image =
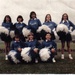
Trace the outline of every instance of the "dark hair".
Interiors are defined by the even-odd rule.
[[[48,15],[51,17],[50,13],[49,15],[48,13],[45,17],[45,23],[47,20],[46,19]],[[49,20],[52,21],[52,19]]]
[[[62,16],[61,22],[62,20],[63,22],[63,18],[65,14],[67,17],[67,21],[69,19],[68,16],[67,12],[66,14],[65,12]]]
[[[32,15],[35,14],[35,19],[36,17],[37,19],[36,14],[33,10],[31,13],[30,11],[30,19],[32,19]]]
[[[19,17],[20,18],[22,19],[21,22],[24,20],[22,16],[20,14],[17,18],[17,22]]]
[[[20,40],[20,36],[19,35],[15,35],[15,38],[19,38]]]
[[[50,31],[49,33],[48,31],[45,36],[48,34],[52,35],[51,34]]]
[[[4,21],[2,22],[6,23],[6,18],[9,18],[9,22],[13,22],[11,21],[11,17],[8,15],[7,15],[4,17]]]

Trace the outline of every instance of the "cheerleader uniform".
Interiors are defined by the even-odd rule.
[[[31,32],[35,34],[34,35],[37,40],[40,40],[40,37],[38,33],[36,32],[39,26],[41,26],[41,23],[39,19],[35,18],[36,19],[30,19],[28,23],[28,29],[31,29]]]
[[[33,62],[37,59],[38,59],[39,55],[39,53],[38,55],[39,51],[38,49],[38,53],[35,53],[33,50],[36,48],[40,49],[41,47],[40,43],[36,40],[30,40],[25,43],[27,47],[31,47],[30,54],[31,57]]]
[[[59,38],[61,41],[68,41],[66,42],[70,41],[68,42],[72,41],[72,38],[70,32],[66,33],[68,34],[62,33],[65,34],[63,38],[63,36]],[[75,28],[74,24],[70,21],[69,20],[65,21],[64,20],[59,23],[61,24],[65,24],[68,28],[69,31],[71,26],[72,27],[74,28],[72,28],[72,32]]]
[[[1,33],[1,40],[5,42],[11,42],[12,41],[12,37],[11,39],[10,35],[7,35],[3,33]],[[8,29],[9,30],[9,34],[12,28],[13,24],[9,22],[10,23],[2,23],[2,26]]]
[[[16,42],[18,41],[13,41],[11,45],[11,50],[13,50],[17,52],[18,53],[14,56],[20,61],[22,61],[21,52],[17,50],[19,49],[17,48],[24,48],[25,47],[25,43],[21,42],[23,41],[20,41]],[[8,56],[9,61],[12,62],[12,60],[10,56]]]
[[[52,38],[50,39],[55,40],[55,36],[53,30],[53,29],[57,27],[56,23],[55,23],[51,21],[47,21],[49,22],[44,22],[43,25],[47,25],[51,30],[51,34]]]
[[[25,38],[22,33],[22,29],[27,26],[26,24],[21,22],[22,23],[15,23],[14,26],[15,31],[15,35],[20,35],[20,37],[21,41],[25,41]]]
[[[55,42],[51,40],[46,40],[42,42],[42,48],[45,48],[46,47],[50,49],[51,50],[53,47],[56,51],[55,53],[53,53],[50,51],[52,53],[50,54],[51,58],[50,57],[51,61],[57,53],[57,48],[57,46]]]

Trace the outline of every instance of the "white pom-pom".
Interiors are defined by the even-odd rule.
[[[57,32],[61,31],[66,32],[66,35],[69,31],[67,26],[63,24],[59,24],[56,29],[56,33]]]
[[[17,64],[17,63],[21,62],[14,56],[18,53],[16,51],[12,50],[11,50],[8,55],[9,56],[10,56],[13,62]]]
[[[10,34],[11,38],[14,38],[15,36],[15,31],[13,30],[9,32],[11,33]]]
[[[31,49],[30,47],[25,47],[27,48],[22,49],[21,55],[23,60],[27,62],[30,62],[31,60],[31,55],[30,57],[29,53]]]
[[[0,26],[0,34],[3,33],[9,35],[9,30],[6,28],[2,26]]]
[[[47,61],[50,57],[51,52],[50,51],[48,48],[44,48],[40,50],[39,54],[42,61]]]
[[[51,30],[47,25],[43,25],[39,27],[37,31],[39,33],[43,30],[47,32],[50,32],[51,34]]]
[[[22,32],[24,36],[25,37],[26,37],[30,34],[30,30],[26,29],[28,28],[23,28]]]

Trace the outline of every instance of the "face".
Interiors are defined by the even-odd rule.
[[[67,14],[64,14],[63,16],[63,20],[67,20],[67,16],[68,18]]]
[[[50,34],[46,34],[46,40],[50,40],[51,39],[51,35]]]
[[[7,16],[6,18],[6,22],[9,22],[10,20]]]
[[[46,20],[46,21],[50,21],[51,20],[51,16],[49,15],[47,15]]]
[[[18,21],[19,23],[22,22],[22,18],[18,18]]]
[[[33,19],[36,18],[36,15],[33,13],[31,16]]]
[[[19,41],[20,39],[19,38],[15,38],[15,41]]]
[[[33,40],[34,36],[33,35],[29,35],[29,40]]]

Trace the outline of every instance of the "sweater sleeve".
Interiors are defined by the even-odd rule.
[[[72,32],[75,28],[75,25],[70,21],[69,20],[70,24],[71,28],[72,26]]]

